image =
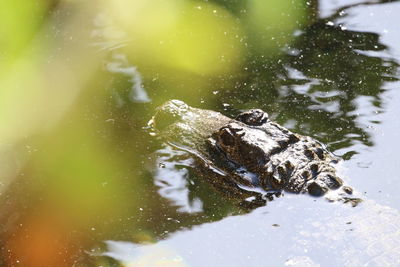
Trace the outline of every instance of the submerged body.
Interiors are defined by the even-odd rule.
[[[343,181],[337,176],[335,166],[340,160],[331,153],[320,143],[313,138],[296,134],[270,120],[266,112],[257,109],[241,113],[235,119],[231,119],[217,112],[193,108],[178,100],[172,100],[159,107],[156,114],[150,122],[151,126],[156,129],[161,137],[173,146],[191,153],[204,168],[199,169],[221,191],[233,197],[246,198],[253,195],[260,198],[260,190],[253,190],[257,188],[266,193],[264,196],[273,193],[279,193],[283,191],[297,193],[308,193],[314,196],[321,196],[331,190],[342,189],[340,194],[347,195],[352,194],[352,189],[343,185]]]

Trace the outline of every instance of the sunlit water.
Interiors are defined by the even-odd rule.
[[[63,172],[72,167],[78,169],[81,165],[68,164],[70,156],[81,156],[78,161],[111,151],[93,170],[101,178],[76,189],[69,176],[54,182],[77,191],[77,195],[59,195],[66,205],[55,209],[61,214],[70,212],[67,207],[78,210],[76,217],[93,212],[77,231],[73,226],[64,228],[73,242],[61,250],[76,263],[85,266],[280,266],[358,266],[364,264],[371,266],[400,265],[400,193],[399,157],[400,145],[400,101],[399,84],[400,44],[399,24],[400,2],[359,4],[361,1],[324,1],[319,2],[321,20],[305,31],[295,30],[293,44],[284,46],[285,55],[278,58],[260,60],[257,55],[248,55],[248,64],[233,76],[221,74],[218,82],[212,79],[200,82],[189,75],[181,80],[180,73],[151,73],[153,66],[137,65],[120,49],[130,44],[123,31],[110,26],[106,12],[101,12],[93,18],[91,47],[107,54],[97,87],[106,92],[105,108],[85,107],[76,112],[86,121],[108,126],[94,133],[89,130],[83,141],[78,134],[73,140],[88,147],[92,154],[72,153],[63,158],[67,163],[53,164]],[[184,152],[171,149],[157,141],[146,126],[157,105],[172,98],[181,99],[196,107],[216,110],[230,117],[248,108],[263,108],[275,120],[295,132],[313,137],[325,143],[331,151],[344,158],[341,171],[344,180],[366,201],[357,207],[304,196],[287,194],[254,211],[242,210],[223,198],[192,171],[192,158]],[[22,237],[26,232],[21,230],[33,215],[37,213],[46,218],[48,211],[54,210],[51,204],[39,205],[46,196],[46,181],[35,182],[28,180],[17,181],[6,193],[2,234],[13,236],[2,243],[3,261],[9,266],[18,266],[19,260],[10,256],[14,245],[24,244]],[[40,236],[59,234],[50,218],[48,224],[32,219]],[[53,176],[42,170],[29,169],[19,176]],[[14,162],[18,167],[8,167],[14,171],[24,169],[25,160],[11,161],[9,155],[6,162]],[[83,195],[78,192],[91,192],[94,184],[99,195],[106,195],[104,202],[98,202],[96,193]],[[92,135],[100,136],[107,145],[90,142]],[[123,158],[123,164],[109,164],[117,156]],[[199,87],[206,85],[213,90],[204,93]],[[41,148],[26,147],[30,155]],[[196,72],[200,67],[189,64],[190,71]],[[102,97],[99,90],[88,97]],[[167,81],[168,86],[160,86],[160,80]],[[48,153],[57,155],[57,146]],[[114,196],[112,192],[123,192],[123,196]],[[194,85],[193,91],[183,87]],[[16,204],[10,200],[17,194]],[[101,38],[111,34],[106,42]],[[45,243],[46,249],[55,245]],[[62,132],[55,135],[60,138],[64,136]],[[31,188],[27,192],[18,188]],[[118,173],[115,177],[107,171]],[[188,64],[184,59],[179,64]]]
[[[343,77],[328,74],[307,71],[307,65],[298,70],[285,65],[288,75],[292,80],[289,89],[297,93],[307,95],[313,103],[307,104],[292,99],[291,105],[299,104],[303,116],[314,117],[313,110],[323,110],[328,112],[333,124],[318,126],[318,118],[302,126],[293,110],[281,110],[274,104],[280,100],[258,98],[251,99],[262,94],[256,85],[248,97],[246,91],[232,96],[226,93],[220,100],[222,111],[239,110],[251,107],[261,107],[273,113],[279,121],[283,113],[288,113],[282,120],[287,127],[326,140],[336,153],[345,156],[344,169],[345,180],[355,188],[366,200],[360,207],[352,208],[340,203],[328,203],[323,200],[291,195],[286,196],[248,214],[230,217],[211,223],[205,223],[186,229],[176,230],[157,244],[141,246],[133,243],[109,241],[107,255],[133,266],[146,266],[146,263],[173,266],[352,266],[362,265],[377,266],[400,264],[398,258],[400,251],[397,225],[399,221],[400,197],[398,193],[400,182],[398,171],[400,160],[395,153],[400,149],[399,140],[400,123],[397,118],[400,113],[398,82],[389,80],[380,84],[368,84],[368,77],[396,76],[396,71],[390,74],[384,70],[386,66],[395,65],[400,61],[400,40],[397,27],[398,19],[394,14],[400,11],[400,3],[361,5],[344,9],[339,16],[327,21],[327,25],[339,25],[345,31],[354,31],[353,35],[357,37],[369,32],[377,34],[376,44],[370,44],[371,48],[362,40],[352,48],[356,55],[341,55],[352,59],[339,59],[344,64],[351,64],[351,60],[364,60],[367,65],[370,57],[382,59],[382,63],[372,62],[370,66],[365,66],[365,73],[358,77],[356,73],[353,80],[350,66],[343,65]],[[163,165],[165,172],[157,172],[153,177],[161,195],[169,200],[181,212],[201,213],[202,204],[196,196],[191,198],[187,190],[191,175],[186,168],[173,168]],[[340,91],[334,90],[325,92],[317,89],[320,84],[341,83],[348,89],[340,101]],[[322,14],[327,17],[338,9],[338,2],[332,8],[327,1],[321,1]],[[354,123],[340,122],[340,116],[344,116],[343,121],[352,119]],[[189,166],[188,162],[174,163],[181,166]],[[388,47],[382,50],[376,48],[382,44]],[[319,62],[310,62],[312,69]],[[345,107],[347,100],[353,107]],[[313,129],[324,129],[325,134]],[[387,253],[387,259],[378,258]],[[326,68],[329,73],[329,65],[322,65]],[[295,81],[305,81],[297,85]],[[175,215],[175,219],[179,220],[179,215]],[[251,103],[245,103],[250,98]]]

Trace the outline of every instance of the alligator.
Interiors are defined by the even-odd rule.
[[[175,174],[167,163],[178,162],[178,166],[185,165],[186,159],[175,161],[174,157],[168,158],[168,153],[177,156],[187,154],[192,160],[187,165],[200,174],[199,178],[204,178],[222,194],[237,200],[260,199],[254,203],[265,206],[244,216],[231,216],[215,224],[208,224],[170,236],[181,241],[163,241],[163,245],[169,244],[173,249],[183,243],[179,257],[191,259],[193,255],[214,254],[215,250],[228,251],[232,265],[243,265],[243,259],[257,251],[261,252],[260,258],[270,265],[313,266],[400,266],[400,212],[393,208],[379,204],[363,196],[362,202],[357,202],[355,198],[359,193],[344,184],[337,174],[339,158],[329,152],[325,146],[313,138],[296,134],[270,120],[265,112],[257,109],[244,112],[232,119],[213,111],[193,108],[181,101],[171,100],[160,106],[149,123],[153,134],[162,139],[164,146],[159,151],[159,157],[165,165],[156,169],[165,170],[169,178]],[[338,195],[337,200],[353,199],[350,203],[358,205],[342,205],[338,200],[332,204],[307,197],[300,197],[285,192],[316,196]],[[109,248],[108,256],[115,256],[119,259],[132,254],[126,255],[126,243],[113,242]],[[192,251],[195,246],[190,246],[190,252],[184,250],[192,240],[207,244],[197,253]],[[286,198],[267,206],[261,200],[269,200],[268,196],[276,196],[284,193]],[[149,255],[157,254],[157,244],[142,249],[149,249]],[[211,255],[210,262],[215,260]]]
[[[274,196],[280,196],[283,192],[296,193],[307,193],[316,197],[325,195],[329,192],[336,191],[335,198],[330,194],[329,199],[341,200],[357,205],[362,199],[351,197],[353,189],[343,183],[342,179],[336,173],[336,167],[341,160],[326,149],[325,145],[310,137],[294,133],[277,123],[270,120],[267,113],[259,109],[252,109],[241,113],[234,119],[229,118],[218,112],[191,107],[179,100],[170,100],[158,108],[149,124],[158,136],[169,144],[176,148],[190,153],[197,161],[202,168],[195,168],[213,184],[215,188],[229,197],[245,200],[262,205]]]

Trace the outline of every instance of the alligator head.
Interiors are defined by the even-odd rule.
[[[266,191],[283,191],[297,193],[308,193],[314,196],[321,196],[329,191],[341,188],[348,194],[353,193],[351,188],[343,186],[343,182],[336,173],[336,165],[339,159],[327,150],[325,146],[313,138],[296,134],[270,120],[267,113],[259,109],[249,110],[238,115],[235,119],[231,119],[217,112],[193,108],[178,100],[172,100],[159,107],[150,124],[164,140],[176,147],[190,152],[205,166],[220,170],[224,174],[222,180],[228,185],[223,187],[235,186],[258,187]],[[251,173],[251,179],[245,177],[245,175]],[[218,179],[212,178],[213,184]]]
[[[295,134],[280,125],[269,120],[267,114],[261,110],[257,109],[239,114],[234,120],[230,121],[227,125],[222,127],[210,136],[214,141],[215,146],[231,161],[239,166],[243,166],[250,171],[258,175],[260,185],[265,189],[283,190],[293,192],[307,192],[315,196],[323,195],[329,190],[337,189],[342,186],[343,182],[336,174],[334,166],[339,159],[331,153],[320,143],[312,138]]]

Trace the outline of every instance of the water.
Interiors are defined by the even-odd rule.
[[[154,55],[145,54],[151,42],[136,40],[128,37],[140,35],[140,30],[132,28],[132,35],[119,28],[104,6],[91,11],[85,24],[92,36],[79,41],[97,52],[95,56],[78,49],[82,53],[72,53],[78,30],[69,38],[70,29],[60,27],[62,46],[49,53],[48,62],[59,62],[45,69],[50,72],[61,69],[70,82],[49,82],[63,94],[53,107],[49,107],[43,122],[53,120],[53,109],[59,111],[57,127],[15,134],[21,138],[1,146],[0,163],[6,166],[0,185],[2,200],[1,263],[6,266],[52,266],[119,266],[309,266],[357,266],[361,264],[380,266],[391,263],[389,256],[386,262],[374,261],[384,254],[396,256],[400,253],[398,231],[400,200],[399,158],[396,153],[400,151],[399,134],[400,95],[399,90],[400,36],[398,31],[400,2],[377,1],[373,2],[320,0],[318,4],[319,17],[310,28],[299,24],[292,35],[293,41],[283,44],[284,55],[259,56],[263,49],[256,45],[250,50],[251,40],[237,38],[243,29],[238,29],[232,16],[243,16],[243,7],[238,3],[224,10],[215,5],[210,14],[222,15],[208,23],[225,23],[227,32],[221,40],[214,31],[214,43],[228,42],[232,47],[206,71],[202,71],[214,55],[199,54],[195,59],[174,58],[176,52],[168,26],[176,22],[173,15],[165,17],[161,25],[163,31],[157,32],[157,51]],[[172,98],[180,99],[193,106],[215,110],[231,117],[248,108],[260,108],[268,112],[271,118],[295,132],[313,137],[326,144],[330,150],[344,159],[342,173],[344,180],[363,196],[365,203],[356,208],[309,197],[288,194],[252,211],[242,210],[223,198],[193,172],[191,158],[181,152],[164,149],[163,154],[153,154],[163,146],[150,134],[146,125],[158,105]],[[81,64],[87,66],[88,61],[96,63],[90,75],[87,67],[77,75],[73,69]],[[172,1],[162,6],[172,14],[181,7]],[[77,62],[72,68],[60,68],[68,56]],[[153,25],[143,26],[149,34],[159,26],[155,16]],[[73,8],[67,5],[61,9],[66,18]],[[54,16],[55,32],[63,17]],[[196,12],[208,10],[209,6],[196,5]],[[39,103],[30,112],[48,108]],[[230,68],[223,64],[224,60],[235,62]],[[119,8],[123,26],[127,18]],[[63,103],[62,111],[56,109],[57,103]],[[32,128],[40,128],[31,119]],[[205,52],[209,44],[203,42]]]

